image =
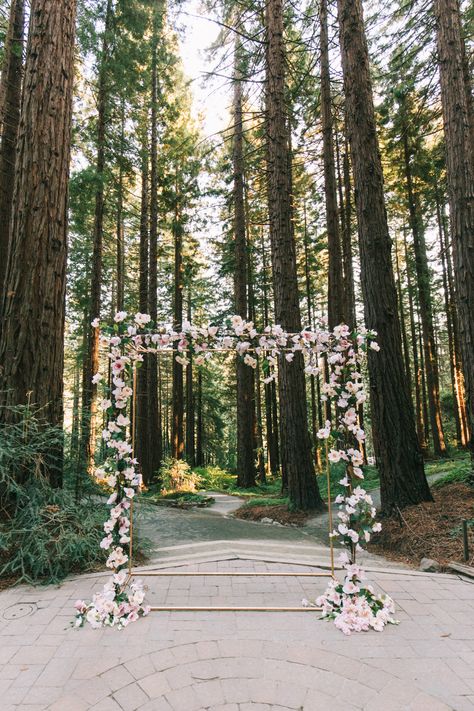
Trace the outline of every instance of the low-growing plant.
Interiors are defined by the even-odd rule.
[[[189,463],[184,460],[166,459],[160,471],[161,487],[163,492],[194,492],[201,487],[201,478],[199,474],[191,469]]]
[[[35,410],[29,407],[15,407],[12,420],[0,425],[0,578],[8,578],[14,582],[41,583],[57,583],[72,572],[88,571],[104,564],[107,553],[99,546],[104,534],[103,523],[107,516],[107,509],[100,497],[101,489],[95,485],[87,488],[88,493],[77,502],[72,472],[73,468],[67,457],[63,463],[65,474],[64,489],[52,488],[49,483],[48,463],[43,454],[55,442],[62,447],[64,433],[57,428],[47,426]],[[137,540],[138,549],[142,544]]]

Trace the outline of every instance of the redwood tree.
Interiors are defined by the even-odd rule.
[[[242,83],[240,78],[239,57],[239,41],[237,39],[235,53],[234,103],[233,110],[234,125],[233,134],[233,199],[234,221],[234,301],[235,313],[248,320],[248,304],[247,291],[248,283],[247,254],[244,193],[243,121],[242,116]],[[238,486],[249,487],[255,486],[256,473],[255,454],[253,449],[254,433],[255,403],[254,371],[244,363],[242,357],[236,355],[237,387],[237,470]]]
[[[474,251],[474,159],[472,139],[474,128],[473,106],[470,84],[467,80],[465,69],[464,47],[461,30],[459,0],[435,0],[434,5],[443,115],[446,149],[447,171],[454,267],[459,334],[465,382],[466,402],[471,434],[470,445],[471,456],[474,464]]]
[[[387,513],[396,508],[432,499],[424,472],[423,461],[416,432],[413,409],[403,361],[400,324],[397,307],[397,298],[391,256],[391,245],[384,199],[383,175],[377,137],[368,52],[361,0],[338,0],[340,39],[348,129],[353,168],[358,222],[361,269],[361,281],[364,300],[366,326],[377,331],[381,352],[369,354],[369,366],[374,448],[380,473],[382,508]]]
[[[283,13],[282,0],[266,0],[265,17],[267,45],[266,82],[267,178],[271,249],[274,289],[275,313],[276,322],[289,332],[301,331],[301,320],[299,304],[295,244],[291,226],[291,202],[288,152],[290,143],[285,98],[285,52],[283,34]],[[308,429],[304,365],[302,353],[296,353],[293,362],[289,363],[284,356],[279,359],[279,374],[281,457],[283,478],[287,480],[290,501],[296,508],[311,509],[323,506],[323,502],[317,484],[311,450],[311,441]]]
[[[336,185],[336,177],[334,157],[334,147],[333,124],[331,100],[328,30],[328,16],[327,0],[321,0],[320,12],[321,80],[321,111],[323,142],[324,174],[326,217],[328,248],[328,326],[333,328],[346,320],[343,311],[343,291],[344,283],[342,265],[341,240],[340,235]]]
[[[99,371],[99,330],[90,328],[90,322],[100,316],[101,301],[103,247],[103,229],[105,204],[104,185],[106,162],[106,128],[109,106],[109,85],[108,76],[111,45],[111,38],[113,14],[113,0],[108,0],[105,12],[105,23],[101,50],[97,94],[97,118],[96,141],[97,150],[95,167],[96,173],[96,183],[90,292],[89,319],[89,328],[87,340],[87,348],[83,363],[82,386],[81,451],[81,464],[85,463],[90,473],[93,469],[95,450],[95,420],[97,408],[97,385],[92,382],[92,376]]]
[[[17,135],[20,118],[22,75],[24,22],[25,6],[24,0],[13,0],[11,4],[8,31],[5,46],[0,85],[0,121],[1,133],[0,156],[0,304],[3,297],[3,292],[9,247],[10,229],[15,173]]]
[[[18,149],[12,217],[11,244],[6,276],[6,294],[4,300],[5,325],[0,344],[0,361],[3,367],[0,376],[0,405],[9,406],[32,402],[42,407],[41,415],[47,423],[60,427],[63,423],[63,379],[65,300],[68,216],[67,211],[71,132],[76,6],[76,0],[32,0],[25,70],[25,87],[18,138]],[[51,483],[59,487],[62,482],[62,453],[55,444],[53,450],[44,453]],[[10,417],[11,413],[3,411],[1,417]]]

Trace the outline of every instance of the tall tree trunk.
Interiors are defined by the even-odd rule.
[[[173,301],[174,319],[174,328],[178,331],[182,329],[183,311],[183,230],[179,204],[180,200],[178,182],[176,176],[175,189],[175,206],[172,230],[174,241],[174,297]],[[177,459],[182,459],[184,455],[184,376],[183,367],[173,356],[172,371],[172,458]],[[173,355],[177,354],[176,348]]]
[[[25,89],[18,138],[18,148],[12,219],[11,244],[6,275],[5,324],[0,344],[0,361],[3,365],[0,384],[0,405],[7,406],[34,403],[42,408],[41,415],[45,423],[63,428],[63,380],[65,301],[68,217],[67,213],[72,111],[76,0],[58,3],[52,0],[32,0],[25,70]],[[44,460],[52,486],[61,486],[63,450],[57,443],[45,447]],[[13,413],[3,410],[2,417],[12,417]]]
[[[273,402],[273,381],[264,384],[265,411],[266,431],[267,448],[268,468],[273,477],[278,475],[280,466],[279,457],[278,432],[278,418],[277,409]],[[263,274],[262,289],[263,313],[263,324],[265,328],[268,325],[269,319],[269,304],[267,278],[267,263],[266,248],[263,229],[262,228],[261,233],[262,267]]]
[[[441,208],[439,196],[436,195],[437,216],[443,266],[443,272],[444,288],[447,301],[445,300],[448,325],[451,325],[450,356],[450,363],[452,370],[452,380],[454,391],[454,405],[456,410],[459,427],[458,446],[464,447],[468,446],[470,436],[468,419],[466,407],[464,379],[462,365],[462,361],[459,343],[458,316],[455,301],[453,268],[444,208]]]
[[[466,392],[466,402],[471,434],[469,447],[474,471],[474,260],[474,173],[472,97],[466,83],[459,1],[455,0],[434,0],[438,51],[447,163],[447,177],[449,197],[455,281],[459,332]]]
[[[92,383],[92,378],[99,368],[99,329],[91,329],[90,322],[100,316],[101,302],[103,243],[105,149],[106,147],[106,127],[109,97],[108,76],[108,66],[110,58],[111,32],[113,16],[113,0],[108,0],[106,11],[99,72],[97,103],[97,124],[96,145],[97,149],[96,162],[96,184],[91,275],[90,294],[90,305],[87,348],[83,363],[82,386],[81,441],[81,462],[91,474],[93,470],[96,441],[97,385]]]
[[[422,371],[419,358],[414,306],[413,289],[411,275],[411,267],[405,226],[403,230],[404,238],[404,252],[406,269],[407,287],[409,306],[410,332],[413,357],[414,385],[415,393],[415,409],[416,425],[418,438],[422,452],[426,455],[427,449],[427,443],[425,435],[422,394],[421,384],[422,380]]]
[[[303,209],[304,229],[304,257],[305,279],[306,302],[308,325],[311,331],[313,327],[312,300],[311,285],[309,263],[309,244],[307,222],[306,201],[304,201]],[[322,470],[321,452],[319,442],[317,435],[318,427],[318,418],[315,376],[311,374],[310,379],[311,407],[311,422],[312,444],[314,451],[315,464],[319,472]]]
[[[156,324],[158,315],[157,296],[158,282],[157,271],[158,249],[158,163],[157,149],[158,133],[158,91],[157,58],[159,35],[161,20],[159,16],[160,8],[154,8],[152,44],[151,112],[150,183],[150,221],[149,244],[149,279],[148,310],[153,323]],[[149,483],[157,476],[163,456],[162,441],[161,415],[158,400],[157,356],[150,353],[147,372],[148,382],[148,445],[147,468],[143,471],[145,483]]]
[[[196,429],[196,466],[200,467],[204,467],[203,438],[203,414],[202,391],[202,371],[200,367],[198,370],[197,387],[197,404],[196,408],[197,412]]]
[[[189,363],[186,368],[186,432],[185,436],[186,440],[185,444],[186,458],[189,464],[193,467],[195,466],[195,414],[194,391],[194,379],[192,354],[188,354]],[[187,319],[190,324],[192,321],[192,313],[191,288],[189,285],[187,300]]]
[[[4,51],[4,58],[1,75],[0,90],[0,123],[1,133],[0,156],[0,322],[2,318],[1,306],[4,296],[4,288],[10,240],[10,228],[15,177],[17,137],[20,118],[22,76],[25,3],[24,0],[12,0],[10,11],[8,30]]]
[[[261,370],[260,357],[256,355],[257,366],[254,372],[254,387],[253,432],[253,440],[252,447],[256,455],[256,471],[259,482],[266,483],[266,476],[264,456],[263,437],[262,406],[260,376]],[[245,199],[247,260],[248,290],[248,318],[256,324],[257,320],[254,289],[253,272],[253,255],[252,242],[249,224],[249,217],[248,198],[247,191],[244,189]]]
[[[296,251],[290,223],[291,203],[288,158],[289,139],[285,103],[285,54],[283,40],[283,15],[282,0],[266,0],[265,17],[267,44],[267,105],[266,110],[268,181],[268,197],[276,322],[291,333],[301,331],[296,264]],[[308,430],[304,365],[302,355],[298,352],[290,364],[283,355],[279,360],[279,377],[281,449],[283,479],[287,478],[289,499],[292,505],[301,509],[313,509],[324,505],[318,488],[312,459],[311,442]]]
[[[395,255],[396,275],[396,279],[398,299],[402,338],[403,350],[405,365],[405,371],[409,384],[412,380],[410,358],[408,339],[406,328],[405,315],[405,310],[402,291],[400,269],[398,249],[397,243],[395,240]]]
[[[248,320],[248,306],[247,293],[248,279],[246,234],[244,192],[243,122],[242,117],[242,85],[239,66],[239,43],[237,39],[235,53],[234,102],[233,112],[234,117],[233,154],[233,197],[234,219],[234,306],[236,314],[241,316],[244,320]],[[255,486],[256,474],[254,448],[253,450],[254,434],[255,408],[254,372],[251,367],[245,364],[242,357],[237,355],[236,360],[237,392],[237,482],[240,487],[246,488]]]
[[[370,71],[361,0],[338,0],[341,50],[348,128],[353,168],[358,220],[362,288],[364,300],[366,326],[377,331],[381,351],[368,354],[369,365],[374,447],[380,473],[382,509],[386,512],[432,499],[424,472],[423,460],[418,441],[409,389],[404,370],[396,291],[391,256],[391,246],[384,200],[383,176],[377,137]]]
[[[355,288],[354,281],[353,257],[352,248],[352,202],[351,169],[348,140],[345,134],[345,148],[343,158],[344,205],[344,228],[342,236],[342,247],[344,278],[345,314],[345,319],[348,326],[352,329],[356,328]]]
[[[116,238],[116,268],[117,290],[116,295],[117,311],[122,311],[124,308],[124,295],[125,287],[124,283],[125,277],[125,241],[123,211],[123,170],[124,152],[125,148],[124,144],[125,122],[125,102],[122,97],[120,112],[120,142],[119,165],[119,174],[117,192]]]
[[[333,120],[332,115],[329,58],[328,25],[327,14],[327,0],[321,0],[320,9],[320,41],[321,53],[320,57],[321,71],[321,110],[323,146],[325,197],[328,249],[328,323],[330,330],[346,320],[343,307],[344,303],[342,257],[337,198],[336,178],[334,156]]]
[[[148,140],[146,126],[149,112],[146,112],[142,143],[141,192],[140,235],[139,260],[139,309],[141,313],[148,313],[148,282],[149,260],[149,171]],[[149,356],[146,356],[137,372],[137,400],[135,430],[135,452],[143,473],[149,471],[147,446],[148,442],[148,391],[147,387]]]
[[[402,137],[406,186],[406,193],[409,211],[410,226],[412,234],[414,251],[423,339],[423,346],[428,397],[429,411],[434,453],[438,456],[446,456],[447,452],[444,437],[441,414],[438,357],[435,343],[430,278],[426,249],[426,245],[414,188],[411,165],[411,155],[408,140],[408,128],[405,124]]]

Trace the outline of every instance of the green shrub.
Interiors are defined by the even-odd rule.
[[[207,489],[229,491],[235,489],[237,484],[237,477],[229,472],[224,470],[217,466],[209,466],[207,467],[194,468],[194,470],[200,478],[202,487]]]
[[[198,473],[194,472],[185,460],[166,459],[160,471],[161,489],[165,492],[194,492],[201,486],[201,478]]]
[[[64,463],[65,485],[63,489],[53,489],[48,482],[48,464],[43,452],[51,452],[56,444],[60,452],[63,442],[63,432],[44,423],[31,408],[15,408],[15,422],[0,424],[0,577],[11,578],[14,582],[43,583],[56,583],[72,572],[88,571],[104,564],[107,554],[99,545],[103,537],[103,523],[108,517],[108,509],[100,489],[96,484],[88,486],[88,494],[76,502],[71,464],[67,458]],[[140,541],[136,540],[135,551],[140,548]]]

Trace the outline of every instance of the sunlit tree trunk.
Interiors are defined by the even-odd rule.
[[[191,467],[195,466],[195,408],[194,385],[194,376],[193,357],[191,353],[188,356],[189,363],[186,368],[186,415],[185,446],[186,458]],[[189,285],[187,297],[187,319],[190,324],[192,321],[192,313],[191,288]]]
[[[429,269],[424,234],[414,189],[411,164],[411,157],[407,134],[408,128],[405,124],[402,139],[407,199],[409,212],[410,226],[412,232],[420,311],[422,327],[423,344],[429,411],[434,454],[440,456],[447,456],[441,414],[438,358],[434,333],[433,316]]]
[[[440,77],[447,164],[447,177],[449,198],[457,312],[466,394],[466,405],[469,418],[471,437],[469,446],[474,470],[474,261],[474,160],[473,147],[474,123],[471,87],[467,81],[465,69],[465,58],[461,28],[459,0],[434,0],[434,8]]]
[[[175,202],[172,229],[174,244],[174,288],[173,307],[174,327],[178,332],[182,329],[183,311],[183,229],[179,203],[180,199],[178,182],[176,177],[175,186]],[[184,455],[184,377],[183,366],[173,356],[172,369],[172,430],[171,434],[172,444],[172,458],[177,459],[182,459]],[[174,349],[173,355],[177,354],[178,350]]]

